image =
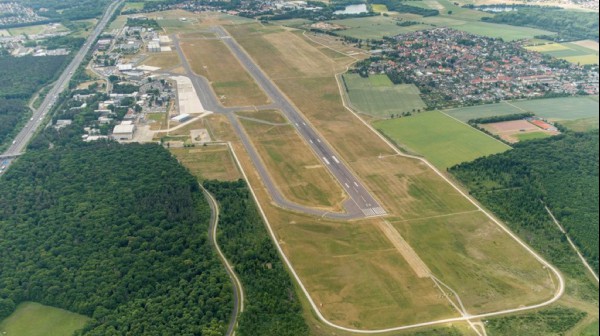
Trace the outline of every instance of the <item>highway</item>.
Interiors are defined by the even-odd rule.
[[[344,204],[345,213],[330,212],[320,209],[307,207],[291,202],[284,197],[276,186],[236,116],[231,112],[241,109],[227,108],[221,106],[209,83],[204,77],[196,75],[191,68],[180,47],[177,37],[173,36],[175,46],[187,75],[191,78],[197,94],[205,107],[211,111],[225,114],[242,142],[272,199],[281,207],[296,211],[334,219],[352,219],[384,215],[385,211],[363,185],[354,175],[340,158],[277,87],[262,71],[237,43],[222,27],[212,27],[213,31],[225,44],[266,94],[272,102],[271,106],[281,110],[322,163],[334,176],[350,197]]]
[[[68,83],[99,35],[101,33],[115,11],[124,0],[119,0],[109,5],[102,18],[95,27],[80,50],[77,53],[54,84],[37,110],[33,111],[32,116],[14,139],[12,143],[6,151],[0,156],[0,160],[6,160],[7,167],[13,158],[23,153],[28,143],[42,123],[45,117],[49,112],[62,92],[68,87]]]

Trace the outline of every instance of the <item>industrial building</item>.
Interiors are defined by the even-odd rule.
[[[125,140],[131,140],[133,139],[133,135],[135,131],[135,125],[128,123],[122,124],[124,123],[117,125],[113,128],[112,138],[118,141]]]

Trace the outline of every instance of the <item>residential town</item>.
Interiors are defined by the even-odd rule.
[[[414,83],[420,90],[428,107],[440,107],[470,105],[509,99],[582,94],[598,95],[598,67],[582,67],[526,50],[518,43],[508,43],[498,39],[487,38],[447,28],[434,29],[399,35],[387,40],[382,46],[381,56],[373,57],[356,70],[364,74],[371,73],[386,73],[394,83]]]
[[[47,19],[36,14],[32,8],[26,7],[21,4],[17,2],[0,2],[0,27],[12,25],[20,25],[29,24],[45,20]]]

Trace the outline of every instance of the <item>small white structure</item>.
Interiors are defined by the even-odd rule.
[[[124,64],[119,64],[117,65],[117,69],[120,71],[128,71],[133,69],[133,67],[131,63],[126,63]]]
[[[188,114],[181,114],[171,118],[171,120],[178,122],[183,122],[188,120],[189,118],[190,120],[190,115]]]

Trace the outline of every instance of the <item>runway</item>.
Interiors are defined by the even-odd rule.
[[[291,202],[284,197],[276,186],[236,116],[232,112],[243,109],[239,108],[225,108],[220,104],[209,83],[204,77],[196,75],[192,70],[180,47],[177,37],[172,37],[177,51],[187,74],[191,79],[198,95],[204,106],[211,111],[225,114],[242,142],[263,182],[275,203],[284,208],[314,215],[335,219],[354,219],[385,215],[385,211],[377,201],[367,190],[359,179],[353,174],[340,157],[326,142],[287,98],[226,31],[221,27],[213,27],[212,30],[224,43],[270,99],[273,103],[269,107],[281,110],[322,163],[332,174],[350,197],[344,204],[345,213],[328,212],[320,209],[307,207]]]

